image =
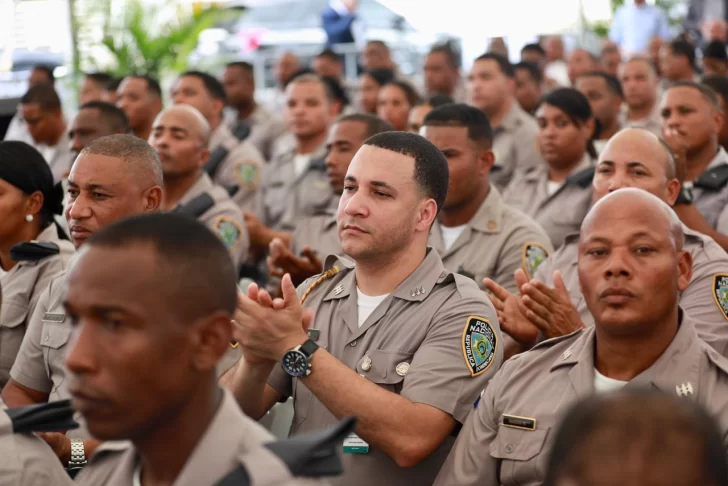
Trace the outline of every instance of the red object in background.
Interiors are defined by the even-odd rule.
[[[259,48],[261,44],[261,39],[267,29],[246,29],[238,32],[237,36],[240,42],[240,46],[242,51],[248,53],[253,52]]]

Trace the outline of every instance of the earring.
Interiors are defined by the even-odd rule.
[[[29,222],[33,222],[34,218],[35,217],[31,214],[27,214],[25,218],[26,222],[31,223]]]

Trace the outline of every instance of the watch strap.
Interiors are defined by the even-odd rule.
[[[299,350],[309,359],[313,354],[319,347],[312,339],[308,339],[300,346]]]
[[[71,447],[71,456],[68,465],[69,468],[76,467],[81,467],[85,466],[87,462],[83,440],[79,439],[70,439]]]

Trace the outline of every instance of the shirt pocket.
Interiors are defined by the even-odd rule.
[[[53,391],[57,391],[63,382],[66,374],[64,371],[65,348],[71,336],[72,330],[70,325],[61,323],[44,321],[41,345],[47,369],[47,376],[53,379]]]
[[[17,301],[12,301],[3,302],[0,312],[0,389],[8,381],[9,375],[9,371],[13,364],[19,351],[26,328],[25,324],[28,312],[28,306],[27,302]]]
[[[263,203],[265,207],[264,209],[267,219],[264,223],[271,225],[277,224],[283,215],[286,208],[287,193],[289,192],[289,188],[287,188],[283,180],[273,180],[266,186],[264,194]]]
[[[313,399],[313,394],[308,388],[297,379],[293,377],[292,386],[292,393],[294,409],[294,414],[290,431],[290,435],[293,435],[303,424],[308,417]]]
[[[490,453],[492,457],[500,461],[500,484],[526,484],[543,477],[541,473],[545,472],[544,468],[546,459],[543,455],[544,445],[550,429],[524,430],[508,427],[501,425],[496,438],[490,445]]]
[[[372,382],[389,391],[399,394],[413,357],[413,353],[402,351],[390,351],[386,350],[370,349],[365,355],[357,364],[357,372]]]

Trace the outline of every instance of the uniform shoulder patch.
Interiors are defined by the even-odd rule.
[[[721,274],[715,274],[713,278],[713,296],[717,306],[718,306],[725,318],[728,320],[728,274],[719,273]]]
[[[496,333],[490,323],[486,318],[478,316],[469,316],[463,331],[462,342],[463,355],[466,363],[473,377],[481,375],[489,369],[495,359],[498,340]]]
[[[228,249],[232,248],[238,244],[242,237],[243,231],[242,227],[235,221],[231,218],[224,216],[220,216],[215,222],[214,229],[218,236],[223,242]]]
[[[533,278],[538,268],[549,256],[548,250],[542,245],[535,242],[528,242],[523,245],[522,256],[522,266],[529,279]]]
[[[235,165],[235,177],[238,183],[241,188],[251,190],[256,188],[260,182],[260,170],[259,165],[256,161],[248,160],[243,160]]]

